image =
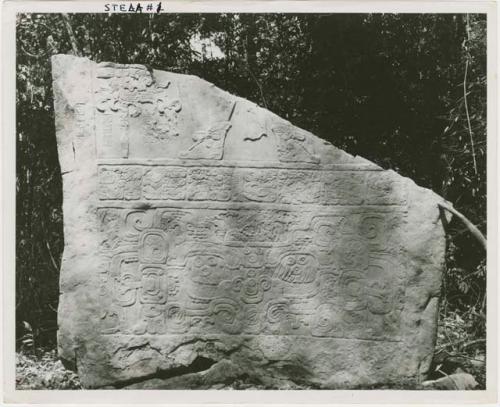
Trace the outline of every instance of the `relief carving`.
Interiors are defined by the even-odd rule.
[[[344,171],[329,171],[323,173],[323,198],[326,205],[343,205],[347,204],[352,205],[360,205],[364,202],[365,196],[365,171],[350,172]]]
[[[245,271],[243,276],[236,277],[229,281],[224,281],[220,283],[224,291],[233,291],[242,302],[246,304],[256,304],[262,302],[265,292],[271,289],[272,281],[269,277],[264,274],[262,270],[258,271],[257,269],[250,269]]]
[[[178,304],[174,303],[168,305],[165,313],[166,325],[167,331],[179,334],[187,332],[189,328],[189,324],[185,309],[184,309]]]
[[[140,298],[141,304],[165,304],[167,300],[167,291],[165,273],[163,269],[158,267],[145,267],[142,271],[142,276]]]
[[[275,274],[275,277],[287,283],[294,284],[305,284],[313,282],[316,277],[318,265],[317,261],[311,254],[303,253],[292,253],[294,254],[289,254],[282,258]]]
[[[236,102],[233,103],[227,120],[217,121],[208,125],[206,129],[194,133],[192,137],[193,144],[185,151],[180,154],[180,158],[193,159],[205,159],[218,160],[222,159],[224,151],[224,143],[228,132],[231,127],[231,118],[235,110]]]
[[[437,301],[428,297],[438,292],[445,250],[445,235],[438,221],[441,198],[401,177],[359,157],[353,157],[250,102],[232,96],[201,80],[171,72],[154,71],[140,65],[98,64],[75,56],[53,56],[57,142],[64,186],[64,251],[61,269],[60,324],[58,343],[62,358],[75,359],[83,387],[146,385],[151,383],[189,380],[205,384],[241,368],[254,376],[285,385],[299,378],[306,387],[318,385],[336,387],[348,383],[358,387],[396,377],[420,377],[430,366],[429,350],[434,344],[433,326],[438,310]],[[212,367],[195,372],[198,362],[215,361]],[[166,378],[179,369],[193,370],[190,374]]]
[[[205,331],[233,335],[243,332],[255,334],[310,335],[317,337],[341,337],[382,338],[393,331],[388,327],[398,323],[402,300],[402,273],[371,252],[381,252],[384,232],[395,220],[380,213],[352,211],[345,214],[306,214],[299,217],[295,213],[278,210],[257,212],[253,210],[207,210],[195,216],[196,210],[150,209],[108,213],[118,236],[117,254],[111,260],[111,274],[116,280],[116,304],[122,309],[114,312],[112,303],[102,323],[105,332],[131,332],[138,334],[163,334]],[[125,329],[126,323],[134,319],[140,322]],[[198,250],[189,250],[191,242],[197,242]],[[116,317],[121,321],[117,331]]]
[[[342,225],[345,220],[344,216],[323,216],[319,217],[315,217],[312,222],[312,228],[314,232],[314,243],[322,249],[330,251],[334,250],[339,241],[342,237]]]
[[[270,325],[271,331],[277,334],[291,334],[300,327],[300,323],[296,315],[292,312],[288,301],[278,300],[269,301],[266,313],[267,321]]]
[[[188,171],[188,177],[187,200],[200,201],[206,200],[211,201],[230,201],[232,194],[232,169],[214,168],[190,168]]]
[[[239,304],[234,300],[230,298],[219,298],[214,300],[210,304],[210,311],[216,327],[227,334],[238,334],[242,332],[245,317]]]
[[[405,180],[390,173],[385,173],[369,172],[366,181],[366,200],[368,204],[389,205],[405,205],[407,202],[406,181]]]
[[[199,284],[216,286],[227,276],[225,268],[225,261],[224,257],[216,253],[199,252],[189,253],[187,262],[189,275],[192,281]]]
[[[280,125],[272,128],[273,133],[278,137],[278,145],[277,149],[280,161],[287,162],[301,162],[318,164],[320,160],[318,156],[314,154],[312,147],[307,142],[308,140],[305,134],[303,134],[293,126],[289,125]]]
[[[161,93],[156,95],[156,101],[152,104],[143,102],[143,103],[150,118],[146,125],[145,142],[153,145],[157,143],[167,142],[173,138],[179,136],[178,127],[178,114],[182,108],[180,101],[177,99],[169,99],[167,95]],[[140,113],[140,109],[133,105],[133,110],[137,117]]]
[[[279,184],[280,202],[288,204],[320,203],[323,195],[323,182],[321,178],[321,172],[317,171],[285,170],[279,170]]]
[[[400,195],[393,193],[391,197],[384,197],[387,189],[399,188],[393,180],[386,178],[378,179],[378,171],[327,171],[261,168],[257,169],[232,167],[170,166],[160,165],[152,166],[100,165],[99,170],[99,193],[101,199],[131,200],[135,199],[227,202],[232,201],[238,202],[275,203],[290,205],[310,204],[327,206],[348,205],[390,205],[403,206],[407,203],[404,187]],[[137,187],[142,184],[142,188]]]
[[[152,220],[150,215],[144,211],[131,211],[126,214],[125,220],[125,225],[131,229],[136,232],[142,232],[148,228],[152,227]]]
[[[186,198],[187,170],[181,167],[155,167],[145,172],[142,187],[142,193],[145,199],[155,200],[162,199],[182,200]]]
[[[370,214],[362,218],[359,230],[359,234],[364,237],[370,241],[375,241],[379,239],[383,239],[383,235],[385,230],[386,224],[386,219],[382,215],[378,214]]]
[[[206,130],[197,132],[192,136],[193,144],[184,152],[180,154],[181,158],[194,159],[211,159],[218,160],[222,159],[224,148],[224,143],[227,133],[232,125],[227,121],[222,121],[211,124]]]
[[[99,183],[98,190],[100,199],[121,200],[129,200],[140,199],[141,195],[140,191],[140,187],[142,180],[143,173],[141,167],[125,166],[120,167],[114,166],[112,167],[100,167],[98,174]]]
[[[179,136],[178,125],[179,115],[182,105],[176,92],[170,81],[162,82],[156,82],[149,71],[143,67],[129,68],[110,67],[102,65],[96,69],[96,83],[95,98],[97,129],[97,134],[101,141],[99,145],[100,155],[107,156],[116,156],[118,151],[120,157],[127,158],[130,153],[130,129],[139,130],[145,144],[155,146],[165,143]]]
[[[169,248],[168,244],[167,237],[163,231],[159,231],[149,230],[142,235],[140,245],[140,256],[141,262],[149,264],[158,264],[165,263],[167,259],[168,250]]]
[[[338,305],[331,303],[323,303],[316,309],[312,325],[312,335],[321,337],[328,336],[336,334],[338,335],[342,335],[341,324],[337,317],[338,313]]]
[[[235,176],[235,185],[241,188],[238,195],[236,197],[237,200],[242,201],[265,202],[276,202],[278,198],[278,175],[277,170],[238,170],[238,172]]]
[[[99,222],[99,231],[101,235],[101,240],[100,245],[103,250],[111,250],[117,247],[120,241],[120,230],[122,223],[119,210],[108,208],[99,208],[97,211],[97,215]]]
[[[134,333],[137,335],[145,334],[158,335],[165,334],[166,330],[164,315],[164,307],[160,305],[153,303],[147,303],[142,306],[141,313],[141,319],[137,325],[136,325]]]

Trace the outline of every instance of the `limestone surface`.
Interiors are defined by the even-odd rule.
[[[443,198],[392,171],[386,171],[361,157],[354,157],[251,102],[225,92],[197,77],[147,69],[143,66],[101,63],[66,55],[52,57],[58,151],[63,180],[64,250],[60,280],[58,347],[61,360],[76,370],[86,388],[211,388],[237,380],[252,381],[268,388],[305,387],[343,389],[398,382],[401,378],[420,380],[429,369],[435,340],[438,300],[446,243],[437,205]]]

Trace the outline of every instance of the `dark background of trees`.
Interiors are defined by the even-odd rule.
[[[38,346],[53,347],[56,341],[59,267],[64,244],[62,224],[62,188],[56,145],[50,64],[50,55],[57,53],[76,53],[96,61],[146,64],[155,68],[197,75],[236,95],[247,98],[353,154],[360,155],[386,168],[391,168],[442,195],[485,233],[486,227],[486,15],[406,14],[204,14],[151,15],[127,14],[19,14],[17,21],[17,124],[16,305],[19,339],[27,323]],[[443,286],[442,314],[456,313],[470,321],[469,328],[475,337],[485,336],[485,253],[461,223],[453,219],[449,229],[447,268]],[[210,58],[193,50],[189,40],[195,35],[213,39],[225,55],[222,59]]]

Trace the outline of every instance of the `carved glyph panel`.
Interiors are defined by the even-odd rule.
[[[99,171],[100,198],[104,200],[120,199],[133,200],[179,200],[196,201],[273,203],[293,205],[310,204],[334,206],[339,205],[405,205],[407,201],[406,185],[396,180],[389,174],[378,171],[330,171],[264,168],[222,167],[212,166],[208,167],[194,166],[185,167],[177,165],[166,166],[106,165],[102,164]],[[128,184],[135,192],[125,197],[122,191],[123,187]]]
[[[406,273],[404,265],[385,248],[383,237],[395,222],[404,223],[405,213],[340,211],[318,216],[314,213],[277,210],[224,209],[182,210],[171,208],[137,211],[122,209],[102,208],[103,212],[112,214],[119,219],[113,234],[116,239],[114,247],[101,252],[108,260],[105,296],[111,296],[113,302],[107,315],[116,315],[115,328],[110,330],[109,321],[102,320],[103,332],[145,334],[174,334],[180,332],[196,334],[308,335],[318,337],[331,337],[399,341],[398,326],[404,297]]]

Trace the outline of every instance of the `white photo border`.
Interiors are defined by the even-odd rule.
[[[498,275],[498,181],[500,176],[497,161],[499,154],[497,118],[498,72],[498,39],[497,24],[499,16],[496,1],[314,1],[170,1],[162,0],[163,13],[218,13],[222,12],[275,13],[481,13],[487,14],[487,197],[488,237],[487,270],[487,360],[486,390],[464,391],[362,390],[304,390],[286,391],[264,390],[125,390],[15,390],[15,204],[16,194],[15,139],[15,95],[16,53],[15,44],[16,14],[29,12],[52,13],[105,13],[105,4],[137,4],[137,1],[4,1],[2,5],[1,56],[2,75],[1,108],[1,185],[0,192],[2,233],[0,237],[0,250],[2,262],[1,286],[2,324],[1,346],[3,379],[1,384],[3,404],[27,405],[31,403],[57,405],[104,405],[121,404],[148,405],[153,404],[190,405],[289,405],[298,404],[317,405],[385,404],[434,405],[445,404],[498,405],[498,303],[497,296],[500,291]],[[140,1],[145,4],[158,1]]]

